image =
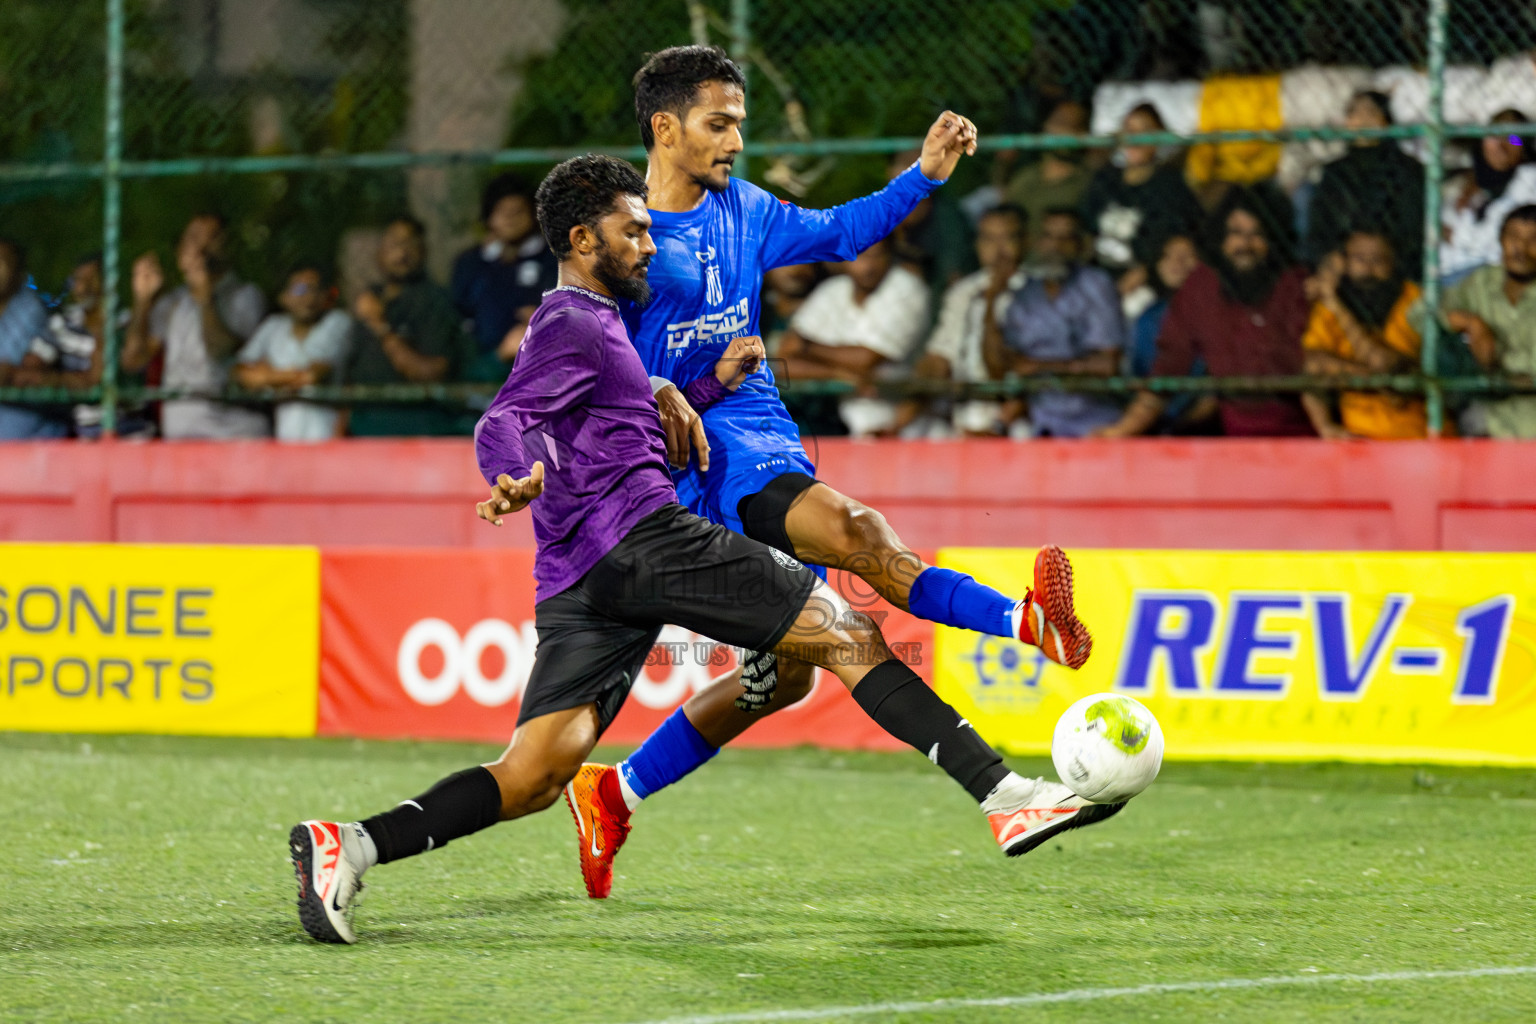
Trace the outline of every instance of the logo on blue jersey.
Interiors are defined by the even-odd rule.
[[[705,315],[693,320],[666,324],[666,347],[669,352],[684,349],[694,343],[704,344],[718,337],[729,338],[747,330],[750,325],[749,299],[744,297],[736,304],[723,310]],[[711,266],[711,287],[718,287],[717,269]]]
[[[703,252],[696,252],[696,256],[705,267],[706,277],[706,303],[711,306],[718,305],[723,302],[724,297],[720,267],[715,263],[716,253],[715,247],[711,245]]]

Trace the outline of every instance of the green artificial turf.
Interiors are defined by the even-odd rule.
[[[1536,965],[1536,771],[1170,763],[1157,783],[1113,821],[1065,835],[1018,861],[1002,858],[970,799],[919,755],[731,751],[640,810],[609,901],[585,900],[565,806],[369,873],[357,947],[317,946],[298,929],[285,839],[301,817],[360,818],[420,792],[444,774],[495,755],[487,746],[339,741],[268,741],[0,734],[0,1021],[516,1021],[631,1022],[731,1014],[764,1021],[777,1012],[1235,979],[1303,978],[1303,984],[1224,990],[1163,991],[1017,1006],[949,1006],[831,1018],[876,1021],[1536,1021],[1536,974],[1359,982],[1324,977]],[[1044,762],[1018,762],[1021,771],[1050,771]]]

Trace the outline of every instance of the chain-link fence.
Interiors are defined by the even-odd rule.
[[[889,155],[911,149],[941,107],[968,113],[983,130],[983,155],[963,163],[948,192],[1003,189],[1043,151],[1094,161],[1127,142],[1155,145],[1181,160],[1196,190],[1265,181],[1304,201],[1326,165],[1360,141],[1402,146],[1425,166],[1414,251],[1429,303],[1438,300],[1445,209],[1486,136],[1524,145],[1536,114],[1536,3],[1491,0],[845,0],[297,0],[9,0],[0,7],[0,232],[24,243],[39,290],[57,293],[83,253],[104,253],[106,324],[117,324],[133,256],[170,247],[191,212],[218,208],[232,223],[237,270],[272,294],[286,268],[303,259],[336,264],[349,285],[368,273],[368,233],[405,208],[426,222],[434,274],[475,237],[478,189],[493,167],[524,165],[531,178],[568,154],[598,148],[639,160],[630,79],[646,53],[687,40],[722,44],[748,69],[748,158],[738,171],[806,205],[831,205],[881,185]],[[1017,395],[1041,388],[1269,391],[1370,384],[1427,394],[1437,429],[1444,395],[1527,388],[1521,380],[1436,372],[1438,328],[1427,323],[1422,373],[1347,382],[1337,378],[1010,380],[969,390]],[[102,385],[82,390],[0,388],[0,402],[102,400],[109,429],[122,402],[158,394],[115,370],[120,331],[106,330]],[[455,399],[489,390],[484,384],[310,390],[329,400]],[[1351,97],[1363,89],[1384,95],[1393,124],[1384,128],[1346,124]],[[1047,116],[1067,100],[1092,110],[1087,133],[1046,134]],[[1166,128],[1125,135],[1125,115],[1150,100]]]

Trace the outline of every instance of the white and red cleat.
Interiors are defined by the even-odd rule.
[[[1034,563],[1033,586],[1016,608],[1017,636],[1020,641],[1040,648],[1048,659],[1073,669],[1080,668],[1088,659],[1092,650],[1091,632],[1075,615],[1073,599],[1073,573],[1070,561],[1061,548],[1053,545],[1040,548]]]
[[[361,877],[364,867],[360,866],[361,858],[347,850],[348,840],[357,841],[346,832],[350,825],[309,819],[295,826],[290,833],[290,853],[299,886],[298,909],[301,922],[309,936],[321,942],[351,944],[357,942],[351,920],[362,886]]]
[[[1006,856],[1021,856],[1061,832],[1102,821],[1119,812],[1126,803],[1097,804],[1079,797],[1064,785],[1039,778],[1027,780],[1014,775],[983,805],[995,838]]]
[[[630,811],[622,796],[616,767],[586,762],[563,791],[577,826],[581,869],[588,896],[593,899],[604,899],[610,895],[613,881],[613,860],[630,832]]]

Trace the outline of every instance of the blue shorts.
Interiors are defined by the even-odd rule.
[[[738,533],[745,533],[738,508],[744,498],[760,493],[773,479],[791,473],[815,476],[815,466],[802,450],[765,453],[741,449],[729,453],[716,447],[710,451],[711,469],[703,474],[693,468],[674,478],[679,501],[693,513]],[[812,565],[812,570],[825,581],[826,568]]]

